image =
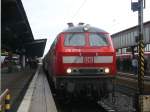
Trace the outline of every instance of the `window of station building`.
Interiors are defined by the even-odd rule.
[[[150,50],[150,44],[147,44],[144,49],[144,51],[149,52]]]
[[[139,52],[138,51],[138,47],[135,47],[134,50],[135,53]]]
[[[133,34],[134,41],[134,45],[136,43],[136,39],[138,36],[138,35],[137,31],[134,31],[134,36]]]
[[[125,46],[128,46],[129,45],[128,40],[128,34],[125,34]]]
[[[126,35],[126,44],[124,45],[129,46],[130,45],[130,41],[129,36],[130,36],[128,32]]]
[[[122,54],[122,49],[123,48],[119,49],[119,53]]]
[[[128,48],[122,48],[122,53],[126,53],[127,52],[126,49]]]
[[[123,38],[120,34],[119,39],[120,37],[120,47],[122,47],[122,38]]]
[[[121,49],[116,49],[116,53],[117,55],[121,54]]]
[[[148,27],[146,28],[144,28],[144,39],[147,43],[149,41],[150,37],[150,31]]]
[[[114,37],[113,39],[112,37],[113,45],[115,45],[116,41]]]
[[[131,45],[131,35],[130,31],[127,35],[127,44],[130,45]]]
[[[126,48],[126,52],[129,52],[127,53],[131,52],[132,52],[132,51],[131,47],[127,47],[129,48]]]
[[[122,47],[122,37],[120,37],[120,47]]]
[[[120,36],[118,36],[118,42],[119,40],[118,44],[120,45],[117,46],[121,47],[122,43],[122,37]]]
[[[131,30],[130,35],[130,42],[132,46],[133,44],[133,32]]]
[[[118,49],[119,45],[119,40],[117,36],[115,38],[115,43]]]
[[[148,46],[146,45],[144,49],[144,51],[147,51],[148,50]]]
[[[128,42],[127,43],[128,39],[127,34],[124,34],[124,38],[123,43],[124,46],[127,46]]]
[[[122,37],[122,42],[121,46],[125,46],[126,44],[126,34],[123,34]]]
[[[120,42],[118,37],[116,37],[116,43],[117,49],[120,45]]]

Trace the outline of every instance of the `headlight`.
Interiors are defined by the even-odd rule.
[[[105,68],[105,73],[109,73],[110,71],[110,69],[109,68]]]
[[[71,68],[69,68],[65,71],[69,74],[72,72]]]

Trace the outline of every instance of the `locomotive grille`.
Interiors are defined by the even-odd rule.
[[[98,73],[98,70],[96,69],[79,69],[79,72],[82,73],[90,74],[93,73]]]
[[[103,74],[104,73],[104,69],[102,68],[97,68],[93,69],[95,68],[91,69],[81,68],[79,69],[73,69],[73,72],[71,73],[76,74]]]

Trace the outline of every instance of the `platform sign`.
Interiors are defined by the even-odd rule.
[[[132,12],[137,11],[139,10],[139,3],[137,2],[132,2],[131,5],[131,9],[134,11]]]
[[[141,6],[140,2],[139,1],[141,0],[131,0],[131,9],[133,12],[138,11],[140,10]],[[145,0],[143,0],[143,3],[142,8],[145,8]]]

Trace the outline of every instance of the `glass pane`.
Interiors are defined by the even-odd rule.
[[[104,34],[91,33],[89,36],[90,46],[104,46],[108,45],[107,38],[108,37]]]
[[[84,46],[85,44],[85,34],[79,33],[74,33],[70,34],[66,34],[65,36],[65,40],[64,45],[67,46]]]

